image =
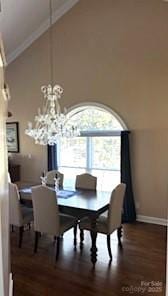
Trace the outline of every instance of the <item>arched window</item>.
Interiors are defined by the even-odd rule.
[[[58,164],[58,168],[65,176],[65,185],[66,187],[74,185],[76,175],[86,172],[90,173],[98,178],[97,187],[98,189],[107,190],[111,190],[112,187],[120,182],[120,132],[126,128],[119,116],[106,107],[92,104],[93,105],[86,105],[74,108],[70,113],[72,123],[78,123],[81,133],[79,137],[73,138],[62,138],[58,144],[57,154]]]

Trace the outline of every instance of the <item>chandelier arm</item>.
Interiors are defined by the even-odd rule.
[[[60,115],[61,111],[60,106],[57,98],[56,100],[56,106],[57,114]]]
[[[48,112],[50,102],[49,102],[47,98],[45,99],[44,108],[44,114],[47,114]]]

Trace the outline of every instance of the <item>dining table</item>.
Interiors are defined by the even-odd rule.
[[[96,230],[96,220],[99,215],[108,210],[111,194],[111,192],[99,190],[93,191],[95,190],[75,190],[77,189],[72,190],[68,188],[69,189],[63,189],[57,190],[56,194],[57,200],[59,207],[60,213],[68,214],[77,217],[79,220],[86,216],[90,219],[91,225],[91,229],[90,233],[91,237],[91,260],[94,265],[97,260],[97,252],[96,239],[97,235]],[[32,206],[31,192],[32,192],[31,187],[28,187],[20,189],[20,194],[21,202],[27,205]],[[51,189],[55,191],[55,187],[50,187]]]

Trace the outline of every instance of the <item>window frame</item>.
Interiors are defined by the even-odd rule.
[[[76,105],[71,108],[68,109],[69,118],[73,117],[76,113],[84,111],[90,107],[94,107],[94,108],[104,112],[110,113],[118,122],[121,128],[117,129],[105,130],[104,129],[100,130],[85,130],[81,131],[80,136],[81,137],[86,137],[86,167],[78,166],[64,166],[66,165],[61,166],[60,159],[60,142],[58,142],[57,149],[57,157],[58,169],[77,170],[94,174],[96,173],[93,171],[98,171],[102,172],[102,176],[107,173],[111,174],[115,173],[120,175],[121,170],[120,169],[98,168],[92,167],[92,157],[93,150],[91,147],[91,139],[94,137],[120,137],[122,131],[128,130],[128,129],[125,123],[119,115],[108,107],[102,104],[97,103],[93,102],[86,102],[81,104]],[[97,188],[102,189],[102,182],[100,178],[100,184],[98,183],[99,187]],[[104,184],[106,191],[106,185],[108,188],[107,184]],[[90,157],[88,160],[88,155],[90,155]],[[115,179],[114,177],[114,181],[115,183]]]

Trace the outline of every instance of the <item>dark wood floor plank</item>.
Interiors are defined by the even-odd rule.
[[[90,261],[90,235],[86,231],[84,243],[84,248],[81,254],[79,243],[79,238],[76,252],[73,246],[73,230],[65,234],[60,245],[60,258],[55,265],[55,250],[52,238],[42,236],[39,240],[38,254],[33,254],[34,235],[33,231],[25,231],[23,241],[22,248],[18,249],[18,235],[17,231],[11,233],[11,253],[12,269],[14,280],[14,296],[53,296],[57,295],[65,296],[69,295],[78,296],[111,296],[130,295],[127,291],[123,291],[123,289],[142,287],[146,284],[154,282],[162,282],[161,292],[153,293],[149,293],[147,286],[142,295],[154,295],[161,296],[165,295],[165,280],[166,252],[166,227],[156,225],[141,223],[137,223],[133,225],[124,225],[123,242],[123,249],[118,248],[117,235],[115,232],[111,237],[111,245],[113,257],[111,264],[109,264],[109,257],[106,242],[106,236],[98,235],[97,243],[98,249],[98,260],[94,270]],[[133,293],[133,295],[140,295],[140,293]]]

